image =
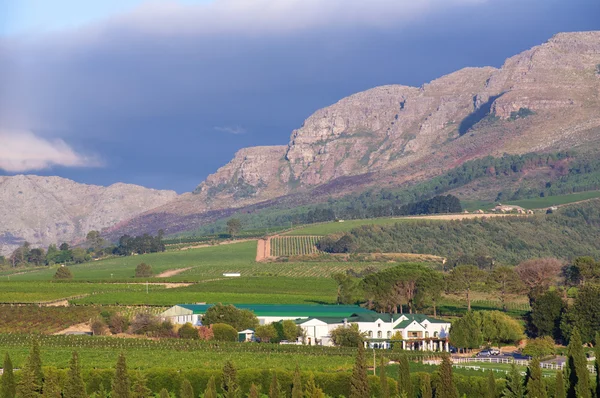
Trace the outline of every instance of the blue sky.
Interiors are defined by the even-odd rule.
[[[293,129],[299,127],[312,112],[355,92],[385,84],[419,85],[466,66],[501,66],[506,58],[545,41],[559,31],[600,30],[600,2],[596,0],[309,0],[220,0],[209,1],[75,0],[0,0],[0,174],[26,173],[63,176],[80,182],[107,185],[120,181],[181,192],[190,191],[208,175],[227,162],[239,148],[255,145],[286,144]]]

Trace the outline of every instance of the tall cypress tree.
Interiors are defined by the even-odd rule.
[[[145,398],[151,396],[152,392],[147,386],[147,381],[143,373],[138,371],[136,374],[136,377],[133,383],[131,394],[131,398]]]
[[[410,375],[410,370],[408,358],[406,355],[401,355],[399,361],[398,387],[398,391],[401,396],[404,392],[408,397],[413,397],[413,388]]]
[[[389,398],[390,396],[389,386],[388,383],[385,366],[385,361],[383,356],[381,356],[380,365],[380,394],[381,398]]]
[[[367,368],[365,356],[365,351],[364,346],[361,342],[358,347],[355,365],[353,371],[350,382],[350,398],[370,398],[368,381],[367,374]]]
[[[215,380],[214,376],[211,376],[208,383],[203,396],[205,398],[217,398],[217,396]]]
[[[63,396],[56,371],[49,371],[45,376],[43,388],[43,392],[41,396],[43,398],[62,398]],[[102,396],[97,398],[103,398]]]
[[[567,398],[591,398],[591,393],[589,377],[589,372],[587,368],[587,361],[583,347],[581,336],[577,327],[575,327],[572,332],[568,347],[568,385]]]
[[[325,398],[325,395],[321,389],[317,386],[314,379],[314,374],[310,373],[304,389],[304,398]]]
[[[302,387],[301,374],[298,365],[296,365],[293,378],[292,394],[292,398],[303,398],[303,391]]]
[[[128,374],[125,355],[121,353],[118,358],[115,370],[115,375],[113,379],[112,384],[111,398],[130,398],[130,382]]]
[[[547,398],[547,394],[545,386],[542,377],[542,373],[540,365],[539,357],[534,357],[531,361],[529,365],[527,373],[526,390],[526,398]]]
[[[190,380],[184,379],[180,389],[180,398],[195,398],[193,387],[189,381]]]
[[[502,398],[523,398],[525,394],[523,379],[520,372],[514,363],[513,363],[508,374],[506,379],[507,381],[504,389],[502,393]]]
[[[42,387],[43,383],[44,376],[42,370],[42,363],[41,359],[40,348],[38,340],[37,339],[33,341],[31,350],[28,361],[31,370],[34,376],[36,384],[39,386],[40,392]]]
[[[222,384],[223,396],[226,398],[237,398],[239,395],[239,387],[237,379],[237,371],[235,367],[232,362],[228,360],[225,364],[223,368],[223,379]]]
[[[420,392],[420,398],[433,398],[433,394],[431,382],[431,378],[429,374],[423,374],[421,381]]]
[[[496,398],[497,396],[496,381],[492,370],[488,371],[487,385],[486,398]]]
[[[12,362],[8,353],[6,352],[3,364],[3,372],[0,383],[0,398],[15,398],[16,392],[16,383],[14,375]]]
[[[159,398],[170,398],[170,395],[168,391],[164,388],[160,390],[159,394]],[[112,398],[112,396],[110,397]]]
[[[248,396],[248,398],[259,398],[259,394],[258,389],[254,383],[252,383],[250,389]]]
[[[21,374],[21,379],[17,387],[17,395],[21,398],[38,398],[41,394],[43,383],[43,377],[39,343],[34,339],[31,350]]]
[[[458,391],[454,383],[453,377],[452,366],[448,355],[444,355],[440,366],[438,370],[439,374],[439,381],[435,391],[435,398],[459,398]]]
[[[595,355],[596,383],[596,398],[600,398],[600,334],[598,331],[595,336],[595,345],[594,349]]]
[[[276,372],[274,370],[272,374],[272,379],[269,390],[269,398],[280,398],[282,394],[281,393],[281,389],[278,381]]]
[[[87,395],[84,381],[83,380],[79,363],[78,352],[73,352],[67,376],[67,379],[63,393],[63,398],[83,398],[87,397]]]
[[[563,375],[562,371],[557,371],[556,375],[555,384],[555,391],[554,398],[566,398],[566,392],[565,388]]]

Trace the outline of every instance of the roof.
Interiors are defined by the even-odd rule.
[[[231,304],[239,309],[244,309],[252,311],[257,316],[304,317],[312,318],[332,317],[347,318],[356,314],[378,314],[366,308],[353,305],[298,305],[268,304]],[[204,314],[208,308],[212,307],[215,304],[180,304],[176,306],[192,311],[193,314]]]

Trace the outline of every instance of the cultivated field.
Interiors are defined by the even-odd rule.
[[[321,236],[278,236],[270,239],[270,255],[273,257],[288,256],[301,256],[315,254],[319,252],[316,245]]]

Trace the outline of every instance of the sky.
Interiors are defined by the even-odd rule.
[[[299,127],[311,113],[348,95],[380,85],[397,84],[417,86],[466,66],[501,66],[505,59],[542,42],[561,31],[600,30],[600,2],[596,0],[168,0],[0,0],[0,175],[30,174],[57,175],[83,183],[105,185],[122,182],[185,192],[193,190],[205,177],[227,163],[239,149],[251,145],[287,145],[292,130]]]

